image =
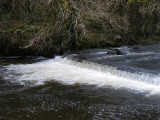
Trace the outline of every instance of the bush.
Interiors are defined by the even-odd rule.
[[[86,0],[80,1],[82,0],[45,0],[9,0],[11,1],[1,0],[1,12],[0,14],[1,18],[0,27],[1,25],[0,35],[1,37],[5,36],[9,40],[13,41],[14,38],[18,41],[23,41],[21,46],[18,48],[33,48],[42,53],[48,51],[55,52],[62,51],[68,49],[77,49],[87,47],[101,47],[110,45],[133,44],[139,42],[143,39],[149,39],[156,35],[159,35],[160,14],[160,10],[159,6],[160,2],[159,0],[150,1],[130,0],[101,0],[103,1],[95,0],[90,1]]]

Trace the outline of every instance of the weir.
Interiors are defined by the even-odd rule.
[[[123,89],[130,90],[134,92],[145,93],[150,95],[155,94],[160,94],[160,78],[159,76],[143,73],[133,73],[125,71],[118,70],[116,67],[108,66],[86,61],[79,62],[75,60],[70,59],[66,57],[65,58],[58,56],[54,59],[46,60],[44,61],[31,64],[27,64],[11,65],[4,67],[8,71],[4,77],[5,80],[9,80],[12,82],[18,82],[19,84],[26,85],[29,83],[33,85],[33,86],[42,85],[46,83],[44,82],[51,81],[55,81],[61,83],[65,85],[73,85],[77,84],[88,85],[94,85],[98,87],[107,87],[115,89]]]

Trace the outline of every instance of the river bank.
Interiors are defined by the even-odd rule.
[[[15,0],[1,0],[0,3],[0,55],[6,56],[23,55],[25,56],[30,55],[40,55],[51,57],[55,54],[62,54],[68,50],[77,50],[87,48],[101,48],[111,46],[131,45],[136,44],[144,43],[160,39],[160,15],[159,0],[145,2],[136,0],[132,1],[128,0],[114,0],[100,1],[92,0],[90,1],[86,0],[82,1],[64,0],[35,0],[37,1],[23,0],[19,1]]]
[[[122,43],[118,45],[119,44],[110,45],[112,44],[107,44],[100,46],[86,46],[75,49],[69,49],[63,50],[63,48],[55,49],[57,48],[48,49],[46,48],[42,50],[37,49],[32,47],[30,48],[21,48],[18,44],[16,45],[11,45],[7,46],[7,44],[2,42],[0,46],[0,56],[1,58],[9,56],[20,56],[26,58],[24,57],[31,56],[41,56],[51,58],[57,55],[62,55],[66,53],[68,51],[76,51],[74,52],[87,49],[101,49],[105,48],[109,47],[107,48],[112,48],[112,50],[116,49],[118,47],[127,45],[128,46],[136,46],[134,47],[141,45],[147,45],[157,43],[159,43],[160,39],[160,37],[156,37],[158,36],[154,37],[151,41],[151,39],[148,41],[143,41],[143,40],[133,44],[124,44]],[[100,43],[103,44],[103,43],[104,42]]]

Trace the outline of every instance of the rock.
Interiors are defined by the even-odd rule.
[[[114,50],[110,50],[108,53],[107,51],[107,55],[122,55],[122,52],[121,51],[117,49],[112,49]]]
[[[136,46],[132,48],[135,50],[139,50],[139,47]]]
[[[136,46],[132,48],[132,52],[136,52],[141,51],[139,47]]]
[[[113,39],[117,40],[121,40],[123,38],[119,35],[117,35],[113,37],[115,38]]]

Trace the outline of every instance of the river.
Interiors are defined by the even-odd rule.
[[[87,49],[75,52],[67,52],[62,56],[57,56],[52,59],[41,57],[31,57],[33,56],[23,57],[18,56],[12,57],[0,57],[0,120],[159,120],[160,118],[160,47],[160,43],[158,42],[143,45],[127,46],[117,47],[124,55],[106,55],[108,51],[113,49],[112,47],[101,49]]]

